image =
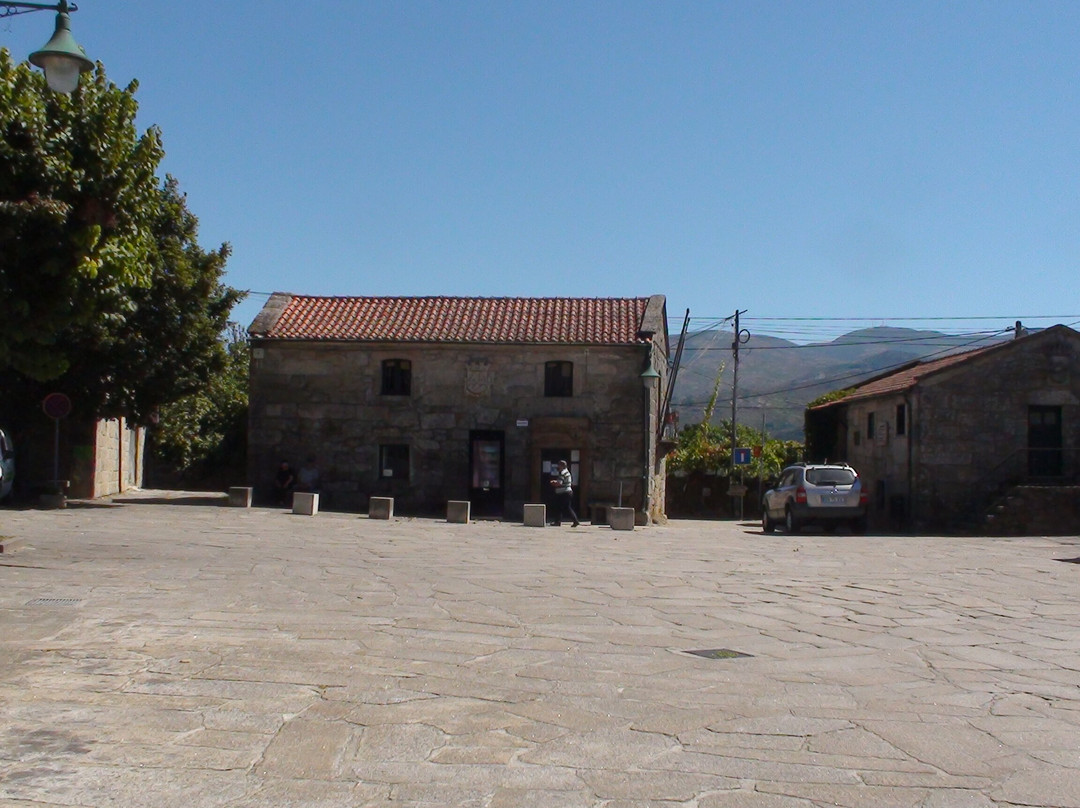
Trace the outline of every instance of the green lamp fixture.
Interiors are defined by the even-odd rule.
[[[69,12],[77,10],[76,6],[64,0],[55,5],[23,2],[0,2],[0,8],[10,10],[2,16],[39,10],[53,10],[57,12],[55,30],[52,37],[41,49],[29,55],[29,61],[44,71],[48,86],[54,91],[67,94],[73,92],[77,86],[80,74],[91,70],[95,66],[75,40],[71,32]]]

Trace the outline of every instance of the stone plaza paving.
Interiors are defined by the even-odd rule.
[[[398,518],[386,522],[335,512],[305,518],[280,510],[222,507],[223,500],[171,492],[144,492],[58,511],[0,510],[0,541],[18,550],[0,555],[0,806],[119,806],[135,808],[404,806],[782,808],[985,808],[991,806],[1080,806],[1080,562],[1080,539],[1071,537],[988,538],[764,534],[750,523],[691,521],[619,532],[600,527],[527,528],[519,524]]]

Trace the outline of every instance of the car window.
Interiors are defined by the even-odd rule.
[[[815,468],[806,470],[806,476],[807,482],[816,485],[849,485],[853,484],[857,476],[853,470],[846,468]]]

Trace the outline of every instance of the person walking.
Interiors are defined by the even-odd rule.
[[[555,486],[556,502],[556,518],[553,526],[561,526],[562,517],[567,512],[572,519],[572,527],[577,527],[580,523],[572,504],[572,475],[565,460],[559,460],[556,478],[551,480],[551,484]]]

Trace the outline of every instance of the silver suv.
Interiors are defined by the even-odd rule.
[[[847,464],[799,464],[785,468],[776,487],[765,492],[762,504],[762,528],[765,533],[772,533],[777,525],[782,523],[787,533],[798,533],[804,525],[819,524],[827,530],[835,529],[838,524],[848,524],[853,532],[862,533],[866,531],[867,496],[857,472]]]

